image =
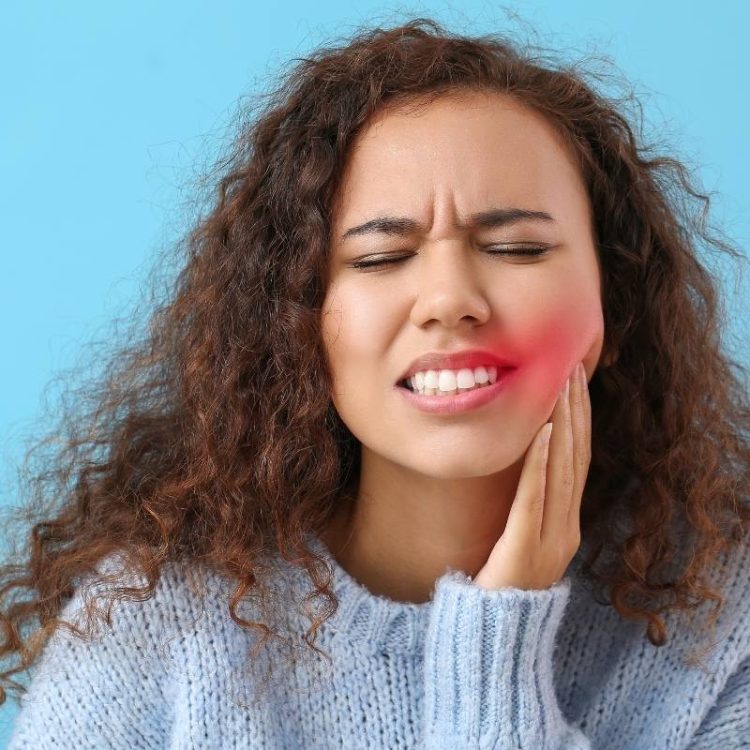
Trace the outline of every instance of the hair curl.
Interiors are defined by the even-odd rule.
[[[304,543],[307,533],[323,531],[338,505],[357,496],[359,444],[337,415],[329,396],[332,382],[321,338],[321,307],[326,290],[331,207],[352,139],[378,109],[467,89],[500,92],[545,115],[557,127],[578,157],[593,206],[605,317],[604,349],[612,363],[598,367],[590,383],[593,419],[592,457],[582,505],[581,532],[588,553],[582,570],[623,618],[646,621],[650,643],[663,646],[668,636],[661,612],[692,609],[713,599],[716,617],[724,599],[705,580],[721,555],[744,537],[750,512],[740,493],[750,478],[748,389],[732,369],[747,371],[722,353],[717,281],[696,257],[699,241],[740,258],[730,244],[707,230],[708,197],[694,188],[684,163],[638,144],[625,112],[627,101],[596,93],[597,76],[498,34],[474,37],[449,33],[432,19],[416,18],[396,27],[360,30],[341,47],[323,47],[297,63],[268,95],[265,107],[241,127],[219,169],[212,207],[175,246],[183,257],[165,303],[154,302],[146,336],[135,325],[98,375],[78,389],[53,432],[25,453],[24,468],[44,445],[57,446],[29,476],[30,500],[18,517],[32,529],[17,562],[0,567],[0,658],[16,654],[20,663],[0,674],[0,704],[9,688],[26,689],[9,677],[33,664],[79,582],[116,551],[147,577],[145,588],[115,590],[115,599],[150,597],[167,561],[207,566],[237,582],[229,601],[230,616],[239,625],[273,633],[264,623],[241,618],[235,610],[245,595],[260,588],[263,555],[270,552],[303,567],[328,606],[303,637],[315,651],[314,632],[339,606],[319,557]],[[25,637],[21,630],[36,618],[42,628]]]

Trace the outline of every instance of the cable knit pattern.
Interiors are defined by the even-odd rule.
[[[320,628],[315,644],[333,657],[333,665],[300,642],[296,649],[304,657],[293,662],[271,642],[251,661],[247,652],[260,636],[237,626],[227,612],[232,582],[206,569],[206,596],[195,596],[188,585],[185,566],[166,566],[151,600],[115,603],[111,628],[101,626],[94,641],[86,643],[61,630],[51,639],[34,671],[8,750],[56,748],[126,750],[144,749],[377,748],[468,749],[727,750],[750,747],[750,559],[747,542],[724,561],[728,575],[722,591],[727,601],[719,619],[714,648],[704,655],[701,667],[686,663],[694,647],[707,644],[689,623],[667,614],[670,641],[657,649],[644,638],[642,623],[626,622],[610,607],[597,602],[578,572],[578,555],[562,580],[545,591],[483,590],[462,572],[449,569],[437,581],[430,601],[420,604],[398,602],[371,593],[340,567],[321,540],[313,536],[309,541],[332,565],[339,611]],[[310,590],[305,572],[277,559],[273,587],[289,598],[280,630],[291,624],[299,639],[310,624],[299,603]],[[80,588],[65,609],[64,618],[74,620],[82,602]],[[245,618],[260,614],[248,600],[238,612]],[[104,562],[104,570],[119,570],[117,557]],[[265,675],[272,659],[272,677]]]

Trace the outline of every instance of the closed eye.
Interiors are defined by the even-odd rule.
[[[505,245],[492,245],[486,247],[486,252],[491,255],[512,256],[541,256],[547,253],[552,247],[535,246],[509,250]],[[380,259],[355,261],[349,264],[351,268],[362,269],[377,268],[388,265],[396,264],[408,259],[412,255],[402,255],[398,256],[390,256]]]

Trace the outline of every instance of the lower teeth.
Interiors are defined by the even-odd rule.
[[[419,390],[415,388],[410,389],[414,393],[421,395],[434,395],[445,396],[458,395],[469,392],[473,390],[491,385],[489,382],[482,384],[475,384],[475,387],[464,389],[463,388],[450,391],[442,391],[438,389],[427,389]]]

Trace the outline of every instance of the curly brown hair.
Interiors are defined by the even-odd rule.
[[[338,606],[324,560],[307,545],[308,533],[322,533],[338,507],[356,497],[361,447],[332,407],[330,372],[321,339],[321,306],[327,286],[330,210],[354,136],[382,106],[464,89],[500,92],[547,116],[577,153],[593,207],[602,280],[606,354],[591,380],[592,458],[582,506],[581,531],[587,554],[582,571],[623,618],[646,621],[648,639],[656,646],[667,642],[664,611],[696,609],[705,599],[715,601],[714,619],[724,600],[706,578],[723,554],[745,537],[750,510],[741,490],[749,485],[747,370],[722,353],[718,280],[697,258],[700,243],[742,258],[729,242],[707,228],[708,197],[694,188],[684,163],[638,144],[625,109],[633,97],[613,98],[597,91],[598,75],[499,34],[474,37],[450,33],[432,19],[417,18],[395,27],[360,30],[340,46],[321,47],[285,73],[218,162],[214,203],[177,245],[180,269],[163,303],[154,301],[147,336],[135,324],[100,373],[80,386],[54,431],[27,451],[24,462],[29,499],[12,520],[32,528],[23,546],[0,572],[1,658],[16,654],[19,662],[1,673],[0,703],[9,688],[26,690],[10,676],[32,665],[48,637],[65,622],[58,616],[84,576],[97,575],[99,562],[117,552],[146,577],[145,588],[113,588],[111,601],[149,599],[166,562],[208,567],[237,582],[227,605],[236,624],[272,634],[265,622],[241,618],[235,609],[247,594],[269,599],[259,574],[269,553],[306,569],[317,595],[327,598],[328,606],[303,637],[316,652],[314,633]],[[27,468],[35,452],[48,445],[55,448],[33,472]],[[34,633],[21,632],[37,618],[41,626]]]

